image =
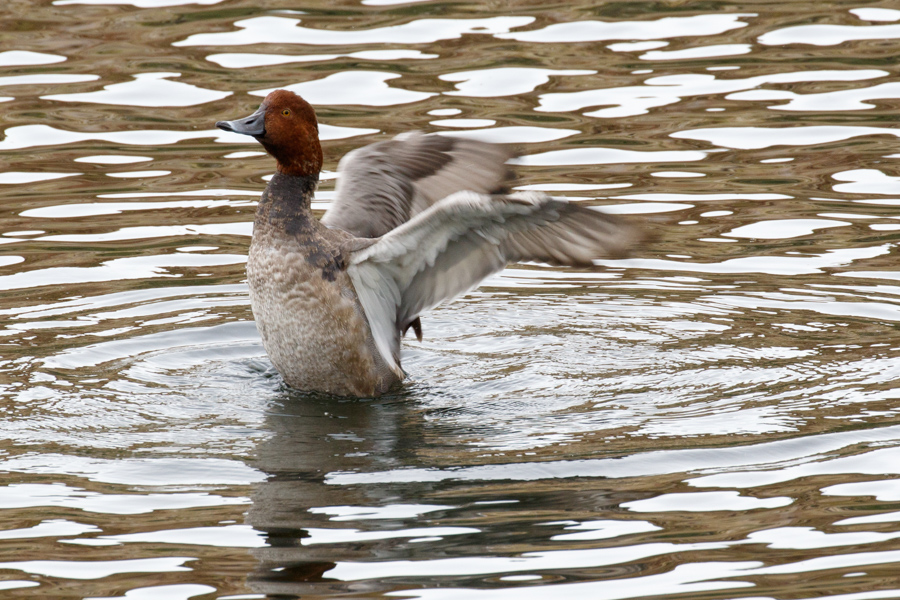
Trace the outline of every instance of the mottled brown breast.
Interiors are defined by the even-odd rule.
[[[385,391],[398,380],[376,352],[366,318],[346,270],[341,248],[352,236],[343,231],[328,229],[317,221],[306,208],[315,183],[279,174],[272,179],[258,207],[247,268],[252,308],[263,343],[273,363],[289,385],[304,390],[356,396],[373,396]]]

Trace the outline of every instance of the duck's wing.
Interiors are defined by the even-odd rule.
[[[503,197],[462,191],[442,200],[365,248],[348,252],[348,271],[367,317],[376,345],[386,361],[399,370],[399,332],[416,319],[420,313],[477,286],[485,277],[502,269],[510,262],[531,261],[570,266],[591,266],[594,259],[623,256],[646,237],[637,227],[620,218],[539,193],[518,193]]]
[[[342,229],[358,237],[378,237],[406,222],[412,217],[450,194],[464,190],[482,193],[502,192],[506,181],[513,175],[505,163],[515,154],[507,147],[459,138],[410,132],[386,141],[373,144],[350,152],[339,163],[335,197],[322,220],[325,225]]]

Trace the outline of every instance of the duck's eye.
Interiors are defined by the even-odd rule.
[[[288,109],[283,109],[282,111],[282,115],[287,116],[289,116],[291,113],[292,112]]]

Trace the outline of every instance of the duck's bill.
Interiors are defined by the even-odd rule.
[[[265,135],[265,110],[261,106],[257,111],[246,118],[229,121],[218,121],[215,126],[223,130],[256,137],[260,137]]]

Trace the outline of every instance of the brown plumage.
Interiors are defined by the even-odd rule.
[[[258,209],[247,267],[252,307],[266,351],[289,385],[306,390],[358,396],[380,395],[405,377],[400,365],[400,338],[411,327],[421,340],[420,313],[477,285],[482,279],[513,261],[539,261],[557,265],[590,266],[594,259],[624,255],[645,237],[635,226],[619,218],[538,193],[501,194],[511,174],[505,163],[513,154],[504,147],[474,141],[410,133],[351,152],[340,163],[336,197],[321,222],[313,217],[309,207],[323,161],[314,109],[290,91],[278,90],[268,95],[257,112],[241,120],[217,122],[218,128],[254,136],[277,161],[277,170],[264,193]]]
[[[263,104],[267,109],[265,113],[265,135],[256,138],[275,159],[278,172],[292,176],[314,176],[317,180],[323,164],[323,155],[318,136],[318,126],[315,112],[312,106],[299,96],[285,90],[276,90],[267,96]]]

